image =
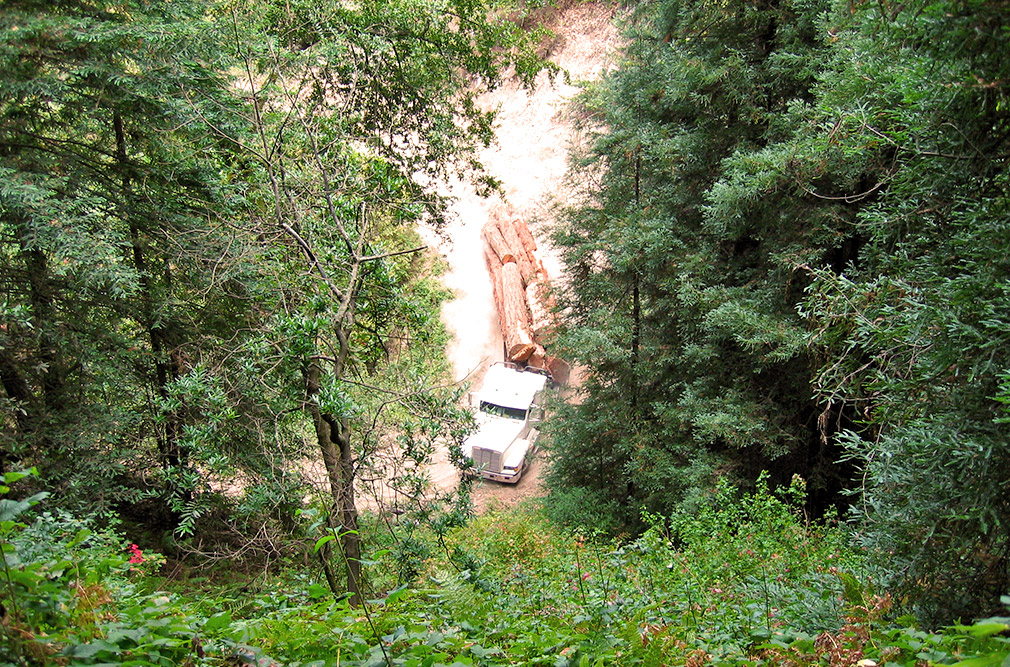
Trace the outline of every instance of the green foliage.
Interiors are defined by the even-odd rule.
[[[848,456],[862,468],[865,481],[854,505],[868,549],[890,570],[895,591],[923,618],[935,623],[1000,611],[999,598],[1010,584],[1006,559],[1006,498],[1001,486],[1008,467],[1007,434],[999,406],[1000,376],[1010,364],[1006,354],[1010,303],[1007,299],[1007,175],[1005,159],[1008,122],[1005,87],[1007,64],[991,57],[1006,46],[1005,15],[983,3],[940,3],[883,14],[858,12],[840,35],[835,59],[824,73],[815,119],[835,122],[831,133],[817,132],[814,141],[819,148],[829,145],[839,161],[825,172],[862,172],[867,202],[857,210],[856,225],[864,246],[858,261],[849,267],[810,268],[811,282],[801,311],[809,320],[812,344],[823,361],[812,385],[829,410],[850,411],[858,420],[842,438]]]
[[[646,533],[626,544],[556,528],[541,513],[515,509],[488,514],[455,535],[456,545],[473,554],[472,567],[455,575],[442,571],[437,596],[440,613],[479,636],[482,647],[494,646],[506,660],[548,665],[597,664],[855,665],[860,659],[911,665],[923,659],[946,663],[971,659],[1000,661],[1010,653],[1008,643],[1000,635],[1008,620],[998,618],[930,634],[890,618],[891,597],[876,593],[866,576],[864,553],[852,551],[849,532],[831,519],[827,524],[810,522],[801,512],[806,487],[798,477],[786,490],[771,491],[763,475],[752,493],[740,494],[724,481],[698,504],[697,512],[667,519],[645,512]]]
[[[584,206],[570,210],[554,230],[572,281],[560,295],[566,317],[560,343],[566,354],[588,368],[582,399],[551,438],[553,488],[582,487],[614,504],[670,512],[691,508],[719,469],[751,484],[763,468],[773,469],[782,484],[795,472],[810,480],[813,506],[822,510],[844,482],[847,470],[835,465],[836,450],[822,446],[809,386],[811,361],[804,322],[794,311],[803,287],[786,259],[799,250],[821,257],[839,245],[836,227],[846,224],[839,207],[794,198],[781,163],[792,156],[777,143],[790,135],[791,110],[803,107],[816,86],[816,75],[830,51],[821,37],[827,2],[730,3],[716,7],[707,2],[658,2],[639,5],[625,32],[629,40],[620,65],[580,99],[593,139],[579,165],[589,177]],[[624,525],[638,525],[634,510],[619,516]]]
[[[934,625],[1000,611],[999,596],[1010,588],[1007,554],[1005,377],[1010,361],[1007,243],[1008,65],[1006,8],[986,2],[880,4],[828,2],[657,2],[637,5],[620,65],[581,99],[593,142],[581,157],[586,204],[571,210],[555,231],[572,279],[562,299],[567,321],[561,340],[568,354],[589,369],[583,397],[552,436],[552,484],[608,503],[673,513],[692,506],[717,470],[753,485],[761,468],[772,468],[780,485],[796,472],[808,480],[815,511],[841,500],[852,503],[860,538],[896,590],[896,603]],[[627,510],[617,516],[629,527],[636,522]]]
[[[507,4],[496,2],[204,2],[13,1],[0,8],[0,283],[0,410],[0,470],[44,462],[42,486],[60,489],[60,506],[121,514],[126,521],[173,533],[174,546],[184,552],[222,528],[216,548],[275,559],[280,534],[297,530],[295,512],[305,494],[298,471],[330,438],[320,425],[336,423],[354,469],[327,472],[353,489],[354,474],[389,477],[399,497],[416,497],[425,480],[419,470],[439,437],[460,438],[467,427],[455,389],[444,388],[446,335],[437,312],[446,294],[413,226],[442,224],[446,203],[437,182],[458,174],[489,186],[475,155],[490,142],[493,113],[478,109],[475,96],[513,74],[528,84],[547,65],[534,53],[539,31],[525,31]]]
[[[45,493],[18,502],[0,498],[0,547],[4,560],[3,583],[0,589],[0,602],[5,610],[3,631],[7,641],[0,646],[0,659],[15,664],[44,664],[56,655],[79,657],[91,652],[88,647],[99,635],[98,625],[109,610],[109,583],[125,584],[129,568],[122,541],[112,531],[95,529],[92,521],[75,519],[66,515],[44,514],[27,523],[32,506],[44,499]],[[11,491],[7,485],[38,473],[34,470],[22,473],[5,473],[0,496]],[[73,633],[61,638],[58,646],[46,641],[45,635],[56,628]]]
[[[0,333],[5,413],[14,414],[1,456],[6,466],[45,462],[46,483],[62,487],[61,504],[105,508],[136,501],[145,495],[160,496],[164,505],[192,490],[179,490],[194,440],[182,432],[206,427],[199,414],[185,415],[173,410],[168,388],[192,367],[215,368],[222,358],[212,354],[250,312],[238,279],[254,273],[237,267],[227,249],[243,253],[246,243],[219,223],[235,212],[235,189],[221,180],[218,167],[228,154],[207,127],[223,121],[219,111],[232,102],[212,35],[200,27],[203,3],[46,3],[5,2],[0,17],[3,34],[0,117],[0,170],[4,175],[0,196],[0,272],[4,277],[6,305],[16,317]],[[150,468],[163,472],[156,486],[137,482],[140,471]],[[192,100],[200,98],[207,107],[197,110]]]
[[[706,498],[695,517],[644,516],[650,527],[640,538],[624,544],[559,528],[548,521],[543,511],[519,508],[496,512],[446,531],[415,531],[412,548],[431,554],[423,564],[428,576],[411,586],[378,587],[363,610],[332,601],[325,586],[300,567],[290,566],[273,579],[233,571],[174,583],[158,579],[148,564],[159,560],[91,521],[42,513],[29,520],[30,507],[0,525],[5,570],[0,595],[5,611],[0,659],[8,664],[205,665],[235,664],[336,665],[637,665],[682,664],[852,666],[865,659],[896,665],[938,664],[997,665],[1010,654],[1010,619],[998,617],[929,633],[888,617],[890,597],[875,594],[862,573],[862,556],[845,550],[847,535],[839,526],[812,524],[799,511],[805,491],[800,480],[778,494],[762,479],[753,493],[740,495],[723,482]],[[377,582],[397,555],[380,548],[365,559]],[[4,481],[19,482],[20,473],[11,473]],[[445,550],[432,548],[443,534]]]

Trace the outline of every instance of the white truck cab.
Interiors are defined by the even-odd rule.
[[[548,373],[539,369],[521,368],[515,364],[498,362],[487,370],[481,389],[471,396],[471,405],[476,408],[477,431],[465,440],[462,448],[464,457],[470,459],[473,471],[486,479],[512,484],[519,482],[525,468],[527,455],[534,447],[539,434],[537,427],[542,417],[542,396],[550,378]]]

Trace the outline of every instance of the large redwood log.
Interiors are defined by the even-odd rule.
[[[512,218],[507,215],[500,215],[493,218],[505,241],[515,257],[523,280],[524,288],[536,279],[537,270],[532,257],[520,237]]]
[[[485,263],[487,267],[491,282],[493,299],[499,318],[500,327],[504,320],[504,303],[502,293],[502,264],[500,260],[493,250],[486,244],[483,245]]]
[[[526,287],[526,298],[531,316],[531,330],[534,340],[538,343],[544,344],[548,343],[554,329],[554,323],[551,311],[551,304],[547,292],[547,285],[535,279]]]
[[[507,263],[515,260],[515,251],[509,245],[500,230],[492,219],[485,223],[481,232],[481,237],[484,241],[495,253],[503,264]]]
[[[537,244],[525,221],[520,216],[511,216],[511,224],[516,230],[522,244],[526,250],[528,255],[532,258],[537,250]]]
[[[515,262],[507,262],[502,265],[502,295],[504,316],[501,323],[507,361],[526,362],[536,349],[529,328],[529,318],[525,296],[519,269]]]

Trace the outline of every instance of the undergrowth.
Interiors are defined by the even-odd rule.
[[[999,618],[927,632],[898,616],[888,592],[877,590],[843,526],[831,521],[811,523],[799,513],[804,488],[797,478],[791,488],[776,494],[763,479],[754,492],[740,498],[728,485],[716,488],[696,516],[643,516],[649,530],[636,539],[617,541],[552,525],[547,510],[528,507],[499,511],[446,530],[411,526],[410,567],[392,539],[366,556],[373,597],[363,609],[334,600],[318,573],[303,563],[241,585],[232,578],[198,577],[179,582],[159,577],[160,557],[127,543],[115,530],[82,518],[44,513],[44,497],[0,501],[0,540],[4,556],[0,664],[19,665],[359,665],[429,667],[444,665],[686,665],[823,665],[827,667],[951,664],[973,667],[1007,664],[1009,619]],[[7,474],[0,492],[20,476]]]

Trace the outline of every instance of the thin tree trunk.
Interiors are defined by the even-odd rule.
[[[339,521],[342,534],[342,544],[344,552],[347,578],[347,585],[350,596],[349,602],[351,606],[359,606],[362,602],[362,582],[360,538],[354,491],[354,459],[351,438],[352,431],[349,419],[342,419],[339,424],[337,443],[340,454],[340,470],[343,483],[340,488],[339,509]]]
[[[31,432],[31,421],[30,416],[34,411],[31,406],[33,396],[27,383],[10,354],[4,349],[0,347],[0,384],[3,388],[9,400],[17,404],[21,408],[14,411],[15,422],[19,439],[24,437]],[[4,447],[0,447],[0,476],[8,471],[8,463],[13,463],[11,452]]]
[[[632,310],[631,355],[631,367],[633,375],[632,381],[631,402],[632,406],[637,406],[638,398],[638,379],[634,375],[639,362],[641,330],[640,280],[637,266],[633,269]],[[636,207],[641,209],[641,191],[640,187],[641,175],[641,149],[639,146],[636,150],[634,192]]]
[[[306,371],[306,405],[313,422],[317,442],[327,475],[331,495],[330,528],[338,532],[345,563],[346,587],[350,595],[349,602],[352,606],[359,606],[361,602],[361,582],[360,543],[353,485],[354,476],[350,421],[346,419],[338,420],[331,415],[323,413],[315,399],[320,393],[322,371],[318,363],[312,362]]]
[[[141,285],[142,321],[149,339],[154,360],[155,390],[160,398],[167,399],[169,384],[181,375],[180,364],[168,331],[160,322],[156,312],[153,281],[144,248],[143,231],[129,210],[126,200],[130,194],[132,180],[129,171],[126,137],[122,118],[118,112],[112,116],[116,142],[116,156],[122,171],[123,196],[122,211],[129,228],[134,266],[138,273]],[[159,459],[164,469],[185,466],[187,458],[179,445],[181,431],[180,416],[174,412],[166,416],[163,428],[158,435]],[[164,273],[167,290],[171,279],[167,267]],[[188,490],[185,495],[188,500],[191,494]]]
[[[34,362],[40,370],[40,396],[32,400],[24,421],[34,436],[32,445],[47,458],[52,466],[64,458],[60,449],[49,435],[48,423],[59,417],[66,407],[65,387],[68,366],[51,331],[58,327],[55,292],[45,252],[34,245],[27,228],[27,220],[17,224],[20,249],[28,279],[33,327],[38,334]],[[15,389],[19,394],[28,387],[26,382],[25,386]]]
[[[269,137],[260,104],[257,82],[251,58],[242,53],[253,101],[254,125],[259,142],[259,151],[252,151],[264,164],[272,193],[273,212],[278,228],[294,241],[307,262],[340,305],[332,321],[337,341],[337,357],[332,363],[331,376],[337,380],[343,379],[350,348],[348,333],[354,325],[357,290],[360,285],[362,264],[369,259],[364,254],[368,222],[363,205],[356,242],[349,234],[336,211],[334,195],[321,154],[306,120],[299,117],[312,142],[312,156],[316,165],[327,212],[335,229],[344,242],[350,258],[349,276],[346,289],[338,287],[323,261],[316,255],[309,241],[301,236],[298,214],[284,180],[283,150],[275,152],[274,140]],[[322,369],[319,361],[312,361],[303,371],[306,392],[304,408],[312,420],[318,445],[326,471],[333,505],[329,514],[331,529],[338,530],[343,551],[350,605],[361,606],[361,588],[360,537],[357,531],[357,516],[354,493],[355,473],[351,421],[322,412],[317,399],[321,390]],[[284,140],[279,134],[276,139],[281,148]],[[290,213],[284,209],[284,203],[292,204]],[[241,53],[241,44],[235,43]]]

